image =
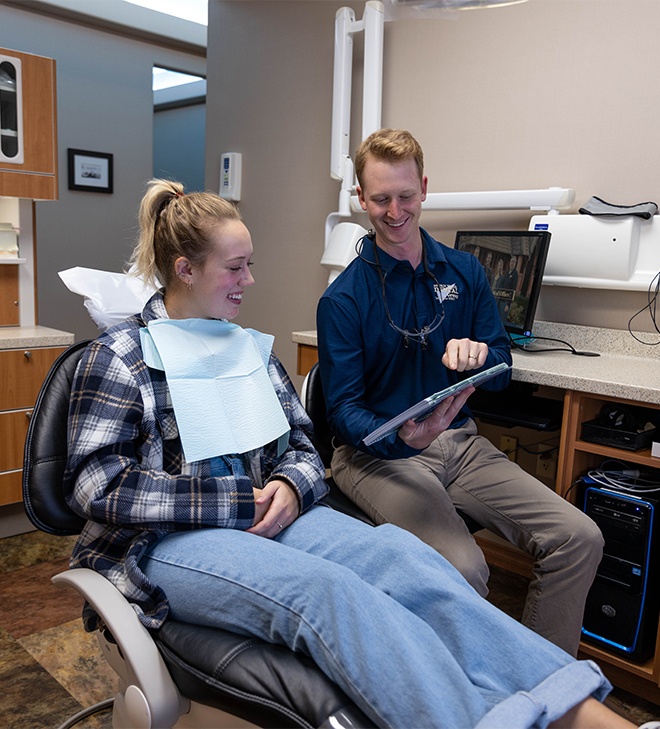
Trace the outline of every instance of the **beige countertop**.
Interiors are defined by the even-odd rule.
[[[565,347],[567,342],[577,350],[599,353],[598,357],[576,356],[567,351],[553,352],[527,352],[514,349],[512,375],[515,380],[598,395],[612,396],[640,402],[660,404],[660,346],[648,346],[636,341],[628,331],[579,326],[545,322],[536,322],[535,334],[538,338],[532,346],[539,348]],[[293,343],[317,346],[316,331],[302,331],[292,333]],[[659,341],[659,334],[636,334],[645,341]],[[541,337],[554,339],[546,342]]]
[[[0,327],[0,350],[11,349],[45,347],[67,346],[74,343],[74,334],[46,327],[38,326],[32,327]]]

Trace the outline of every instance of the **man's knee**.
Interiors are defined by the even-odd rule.
[[[573,565],[591,565],[595,568],[599,564],[602,557],[604,546],[604,538],[597,524],[589,517],[577,508],[571,508],[564,519],[557,522],[554,540],[555,546],[549,551],[564,553]]]

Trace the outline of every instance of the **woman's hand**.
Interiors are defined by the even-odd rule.
[[[255,514],[254,525],[247,532],[270,538],[274,537],[295,520],[299,514],[299,501],[294,489],[285,481],[276,479],[271,481],[262,489],[254,488],[255,502]]]

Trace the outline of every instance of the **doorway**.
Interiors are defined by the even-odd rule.
[[[184,184],[186,191],[203,191],[205,187],[205,137],[206,115],[206,79],[200,76],[162,67],[154,66],[153,73],[154,116],[153,129],[153,177],[175,180]]]

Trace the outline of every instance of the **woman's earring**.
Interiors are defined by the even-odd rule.
[[[187,281],[186,284],[189,291],[191,291],[193,286],[191,281]]]

